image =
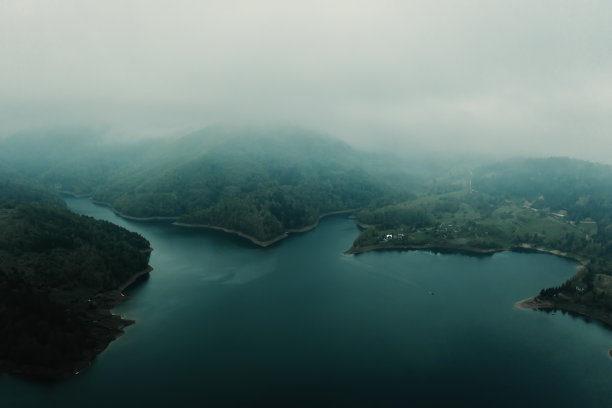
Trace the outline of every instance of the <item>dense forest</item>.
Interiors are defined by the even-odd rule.
[[[145,238],[108,222],[96,220],[70,212],[58,198],[40,186],[29,189],[37,183],[1,177],[0,183],[3,187],[0,198],[0,370],[46,378],[59,378],[70,375],[85,366],[121,332],[121,328],[130,323],[110,314],[108,310],[118,299],[112,292],[138,272],[148,270],[149,244]]]

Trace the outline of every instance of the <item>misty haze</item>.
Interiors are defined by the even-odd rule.
[[[0,3],[0,405],[8,407],[123,406],[289,407],[502,406],[609,406],[612,402],[612,159],[612,64],[609,2],[527,1],[337,1],[333,2],[243,1],[7,1]]]

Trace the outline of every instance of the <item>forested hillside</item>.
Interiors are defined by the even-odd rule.
[[[69,211],[56,196],[40,187],[30,190],[31,182],[10,180],[2,177],[0,183],[3,187],[0,198],[0,371],[49,378],[59,378],[71,375],[84,367],[117,336],[122,332],[122,327],[131,323],[111,314],[108,310],[118,300],[117,295],[108,294],[141,271],[148,271],[149,242],[141,236],[110,223],[75,214]]]
[[[293,127],[283,127],[260,129],[213,126],[181,137],[119,146],[109,144],[89,133],[79,135],[78,129],[61,135],[18,135],[4,142],[0,159],[0,166],[11,168],[61,191],[89,195],[95,200],[109,205],[122,215],[139,218],[168,217],[187,224],[208,225],[239,231],[259,242],[266,242],[282,236],[288,231],[301,229],[313,225],[324,213],[359,208],[374,203],[378,205],[407,197],[411,190],[419,186],[422,180],[407,173],[397,161],[391,165],[389,159],[363,153],[332,137]]]
[[[367,165],[367,156],[357,152],[345,144],[330,137],[293,129],[283,129],[272,132],[230,132],[211,129],[184,137],[168,146],[163,158],[145,163],[138,167],[117,175],[95,192],[93,199],[109,204],[122,214],[138,217],[175,217],[182,223],[217,226],[239,231],[261,241],[274,239],[289,230],[302,228],[314,224],[323,213],[358,208],[387,195],[391,190],[381,170],[371,171],[372,167]]]

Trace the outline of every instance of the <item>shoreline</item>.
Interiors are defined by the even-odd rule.
[[[420,245],[398,244],[399,245],[379,246],[375,245],[356,248],[352,247],[343,253],[346,255],[357,255],[377,251],[393,250],[406,251],[424,251],[453,252],[464,253],[474,255],[491,255],[498,252],[511,251],[511,248],[505,248],[483,249],[458,245],[446,245],[426,244]]]
[[[74,198],[91,198],[91,193],[82,194],[78,194],[70,191],[63,190],[59,190],[58,192],[60,195],[66,195],[70,196]]]
[[[116,290],[120,292],[122,292],[128,288],[132,285],[140,278],[148,274],[155,269],[152,266],[148,265],[147,268],[137,272],[131,276],[131,277],[121,284],[119,286]]]
[[[144,221],[142,222],[151,221],[174,221],[179,219],[179,217],[154,216],[150,217],[140,217],[132,216],[125,214],[121,212],[115,208],[109,203],[102,201],[96,200],[92,198],[92,193],[86,194],[78,194],[68,191],[63,191],[59,191],[59,195],[65,195],[69,196],[73,198],[82,199],[82,198],[87,199],[94,204],[104,206],[110,209],[118,216],[122,218],[134,221]]]
[[[355,209],[350,209],[346,210],[341,210],[324,213],[320,215],[314,223],[301,228],[287,229],[283,234],[266,241],[262,241],[252,236],[240,231],[224,227],[205,224],[193,224],[175,221],[172,225],[189,228],[201,228],[217,230],[237,235],[250,241],[254,244],[264,248],[289,237],[290,234],[295,233],[301,233],[310,231],[316,228],[320,223],[321,219],[328,216],[351,213],[355,211]]]
[[[189,228],[203,228],[223,231],[224,232],[234,234],[246,239],[261,247],[266,247],[286,237],[287,236],[280,236],[267,241],[261,241],[251,236],[240,231],[218,226],[203,224],[193,224],[177,221],[181,218],[176,216],[170,217],[159,216],[145,217],[136,217],[125,214],[119,211],[110,204],[106,202],[95,200],[88,198],[91,202],[98,205],[102,205],[110,209],[118,216],[125,219],[142,222],[155,221],[172,221],[172,225]]]
[[[356,209],[350,209],[327,212],[320,215],[314,223],[301,228],[288,229],[282,234],[266,241],[262,241],[250,235],[238,230],[220,226],[205,224],[194,224],[177,221],[181,218],[178,216],[165,216],[137,217],[125,214],[116,209],[109,203],[93,199],[91,194],[80,195],[67,191],[60,191],[61,194],[69,195],[75,198],[86,198],[95,204],[104,206],[110,209],[118,216],[125,219],[142,222],[153,221],[172,221],[172,225],[189,228],[201,228],[217,230],[236,235],[247,240],[260,247],[265,248],[288,237],[291,233],[300,233],[309,231],[317,227],[323,218],[328,216],[355,212]]]
[[[389,250],[399,250],[414,251],[421,250],[425,251],[454,252],[462,253],[479,256],[491,255],[502,252],[514,252],[539,253],[548,254],[573,261],[584,267],[587,262],[574,255],[557,250],[540,247],[533,247],[527,244],[522,244],[519,246],[484,249],[460,245],[455,245],[451,244],[447,245],[431,244],[416,245],[404,244],[384,246],[374,245],[356,248],[352,247],[343,253],[346,255],[357,255],[369,252]]]
[[[570,278],[571,280],[586,267],[588,260],[579,259],[579,257],[562,251],[529,246],[525,244],[517,247],[489,249],[485,250],[471,247],[430,245],[401,245],[380,247],[376,246],[365,247],[354,250],[350,249],[343,254],[348,255],[357,255],[368,252],[382,250],[413,250],[446,251],[462,253],[478,256],[484,256],[506,251],[549,254],[572,261],[577,263],[577,273]],[[515,308],[523,310],[550,311],[554,311],[558,310],[588,320],[586,321],[594,320],[598,322],[608,329],[612,329],[612,314],[601,310],[596,309],[588,305],[577,303],[566,297],[562,297],[557,300],[543,300],[537,295],[532,297],[518,301],[514,305]],[[612,358],[612,348],[609,351],[609,357]]]
[[[75,360],[65,361],[56,366],[40,366],[29,364],[22,364],[10,361],[0,361],[0,372],[19,376],[37,381],[47,381],[51,383],[68,379],[79,374],[92,365],[98,355],[108,348],[113,341],[125,334],[125,328],[135,323],[135,320],[127,319],[120,315],[112,313],[112,309],[129,299],[121,292],[139,280],[138,279],[152,271],[150,264],[147,268],[136,272],[128,279],[114,289],[99,293],[89,300],[90,306],[81,316],[84,326],[95,343],[90,346],[79,350],[80,357]]]
[[[84,198],[88,198],[91,202],[95,204],[100,205],[107,207],[113,211],[116,215],[122,218],[134,221],[144,221],[142,222],[151,221],[175,221],[179,219],[179,217],[173,216],[163,216],[141,217],[132,216],[122,213],[110,204],[102,201],[95,200],[90,197],[82,197]],[[80,197],[74,197],[77,198],[82,198]]]
[[[348,214],[352,213],[356,211],[356,209],[348,209],[346,210],[342,210],[327,212],[320,215],[316,221],[312,224],[301,228],[291,229],[287,229],[286,233],[301,233],[309,231],[316,228],[320,223],[322,219],[328,216],[343,214]]]
[[[239,236],[239,237],[244,238],[250,241],[254,244],[260,247],[266,247],[271,245],[287,237],[288,233],[286,232],[282,235],[278,236],[267,241],[261,241],[256,238],[249,235],[240,231],[224,227],[217,226],[205,224],[192,224],[175,221],[171,225],[188,228],[196,228],[209,229],[221,231]]]
[[[579,316],[588,320],[591,319],[595,320],[602,324],[608,329],[612,329],[612,316],[611,314],[592,309],[585,305],[578,304],[574,303],[569,300],[552,301],[550,300],[542,300],[535,296],[517,302],[513,305],[517,308],[525,310],[550,311],[558,310],[567,312],[571,314]]]
[[[64,366],[64,370],[59,370],[60,375],[52,379],[59,380],[66,379],[78,374],[84,369],[90,366],[98,355],[108,348],[111,342],[116,340],[125,334],[125,328],[136,323],[134,319],[127,319],[122,316],[112,312],[113,309],[129,299],[122,292],[134,284],[142,277],[150,273],[154,268],[149,264],[145,269],[135,272],[132,276],[122,283],[115,289],[97,294],[94,299],[102,304],[91,311],[88,315],[91,319],[93,330],[97,335],[98,342],[92,349],[84,351],[85,357],[74,365],[69,368],[69,373]],[[148,252],[153,250],[149,247]]]

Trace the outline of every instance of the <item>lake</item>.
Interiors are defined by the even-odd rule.
[[[344,256],[359,230],[347,216],[329,216],[313,231],[294,235],[276,245],[261,249],[235,236],[216,231],[176,227],[162,222],[141,223],[121,219],[107,209],[83,199],[66,199],[71,210],[113,222],[145,236],[154,248],[150,262],[155,269],[146,281],[126,293],[132,298],[113,311],[137,322],[96,359],[91,368],[69,380],[53,384],[33,382],[6,375],[0,375],[0,407],[74,407],[257,406],[404,406],[612,406],[612,360],[606,354],[612,346],[612,332],[596,323],[561,313],[554,314],[516,309],[513,303],[538,293],[541,288],[558,285],[576,272],[576,264],[550,255],[505,252],[483,257],[415,251],[390,251]]]

